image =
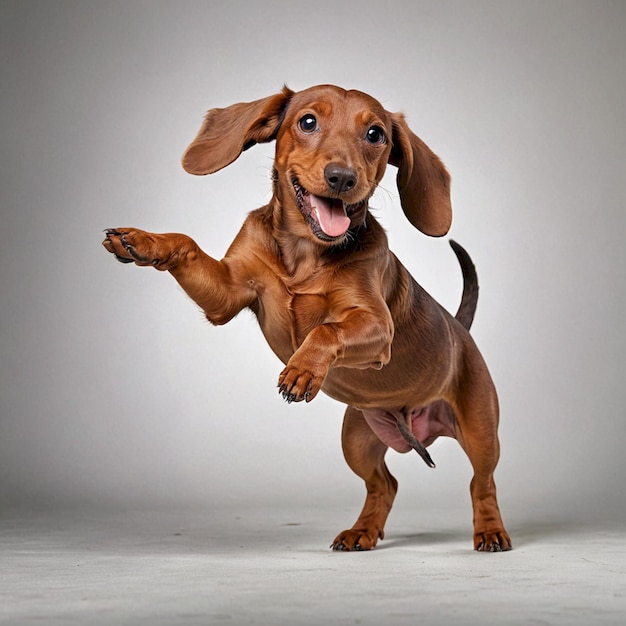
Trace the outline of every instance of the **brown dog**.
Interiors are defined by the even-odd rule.
[[[131,228],[108,229],[103,245],[121,261],[168,270],[214,324],[225,324],[246,306],[255,313],[266,340],[285,366],[278,379],[279,390],[287,401],[311,401],[320,390],[347,404],[342,439],[346,463],[366,482],[367,498],[354,527],[339,534],[331,546],[336,550],[368,550],[384,537],[383,529],[398,487],[383,460],[389,446],[402,453],[414,448],[430,466],[434,466],[425,448],[439,436],[456,437],[470,459],[475,473],[470,485],[474,514],[474,548],[483,551],[509,550],[512,546],[499,512],[493,475],[499,456],[497,395],[487,368],[468,331],[476,307],[477,283],[473,265],[462,248],[452,242],[464,273],[464,298],[454,319],[418,285],[389,249],[385,232],[368,211],[368,203],[389,163],[398,168],[397,180],[402,207],[411,224],[430,236],[446,235],[451,223],[449,176],[441,161],[408,127],[402,115],[387,112],[379,102],[363,93],[323,84],[297,93],[288,89],[264,99],[209,111],[198,133],[182,158],[183,167],[192,174],[205,175],[224,168],[255,143],[276,141],[272,197],[268,205],[251,212],[221,262],[207,255],[185,234],[154,234]]]

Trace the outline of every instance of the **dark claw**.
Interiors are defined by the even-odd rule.
[[[502,549],[499,543],[495,542],[491,543],[490,552],[500,552],[503,550]]]
[[[120,242],[124,248],[127,252],[132,255],[132,247],[126,240],[124,236],[125,235],[120,235]]]
[[[295,401],[297,400],[297,396],[289,391],[284,385],[279,388],[279,392],[282,396],[285,401],[290,404]]]
[[[305,392],[303,397],[304,401],[308,403],[312,398],[312,396],[314,396],[312,387],[313,383],[312,379],[308,384]]]
[[[279,385],[278,392],[289,405],[293,402],[297,402],[298,398],[297,394],[291,392],[287,386],[288,385]]]

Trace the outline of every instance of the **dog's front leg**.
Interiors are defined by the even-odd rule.
[[[379,314],[356,310],[346,314],[342,322],[329,322],[313,328],[288,362],[280,375],[278,383],[279,391],[288,402],[304,400],[308,402],[314,398],[322,387],[331,367],[339,366],[363,369],[369,368],[380,369],[389,362],[391,355],[391,344],[393,337],[393,324],[387,310]]]
[[[227,322],[253,301],[255,294],[245,281],[237,281],[232,275],[237,274],[227,260],[217,261],[202,251],[192,238],[182,234],[157,234],[131,228],[106,229],[106,237],[103,243],[104,247],[123,263],[134,263],[140,266],[151,266],[162,271],[169,271],[193,301],[201,307],[210,321],[215,324],[222,324]]]

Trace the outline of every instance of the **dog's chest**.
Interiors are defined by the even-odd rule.
[[[259,295],[259,305],[257,315],[261,328],[272,350],[285,362],[289,359],[313,328],[331,320],[329,301],[327,295],[317,287],[309,285],[291,285],[288,281],[277,279],[279,289],[264,289]]]
[[[313,328],[328,321],[329,313],[328,299],[325,295],[313,293],[300,293],[297,292],[289,294],[289,308],[291,316],[293,329],[299,345]]]

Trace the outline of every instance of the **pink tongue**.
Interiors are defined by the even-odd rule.
[[[310,200],[311,208],[323,232],[330,237],[337,237],[343,235],[348,229],[350,225],[350,218],[347,216],[341,200],[329,200],[310,194]]]

